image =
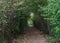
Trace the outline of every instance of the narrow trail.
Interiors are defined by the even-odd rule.
[[[35,28],[29,28],[25,29],[25,30],[23,35],[18,37],[15,42],[16,43],[48,43],[47,36],[43,34],[41,33],[43,32],[41,32]]]

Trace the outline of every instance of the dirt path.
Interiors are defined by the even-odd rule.
[[[19,36],[17,39],[16,43],[48,43],[47,38],[48,37],[44,35],[39,31],[35,28],[31,29],[33,28],[29,28],[28,30],[28,28],[23,32],[26,33],[22,36]]]

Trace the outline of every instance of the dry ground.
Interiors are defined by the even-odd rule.
[[[24,32],[24,34],[20,36],[16,39],[15,38],[13,43],[48,43],[47,37],[48,39],[47,35],[42,34],[42,32],[41,32],[35,28],[27,28]]]

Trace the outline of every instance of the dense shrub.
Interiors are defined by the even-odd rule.
[[[55,38],[60,38],[60,0],[48,0],[46,1],[46,0],[22,0],[22,1],[14,0],[14,1],[6,0],[5,2],[4,0],[1,0],[2,3],[0,3],[1,4],[1,7],[0,7],[0,30],[1,30],[2,26],[7,27],[7,29],[11,30],[11,32],[13,32],[15,34],[14,32],[18,33],[23,32],[24,29],[23,28],[26,26],[27,26],[27,20],[28,20],[28,18],[30,18],[29,14],[30,15],[31,12],[34,13],[34,16],[35,18],[34,19],[36,21],[38,27],[41,26],[41,24],[43,24],[44,23],[44,25],[42,25],[42,27],[44,27],[46,31],[46,28],[45,27],[47,26],[49,28],[49,31],[51,35],[54,36]],[[52,27],[51,28],[48,26],[47,25],[50,25]],[[39,17],[37,18],[37,16]],[[39,23],[41,23],[39,24]],[[45,25],[46,24],[46,26]],[[38,25],[40,25],[38,26]],[[35,16],[36,16],[36,17]],[[47,23],[48,23],[48,24]]]
[[[51,34],[52,35],[54,35],[52,36],[59,39],[60,37],[60,7],[59,3],[60,5],[60,0],[48,0],[48,4],[45,8],[44,6],[43,9],[44,11],[43,16],[45,16],[45,18],[49,23],[52,27],[51,32],[50,30]]]

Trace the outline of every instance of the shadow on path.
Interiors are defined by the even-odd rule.
[[[16,39],[14,39],[14,43],[48,43],[47,37],[48,39],[47,35],[45,35],[41,32],[35,28],[31,27],[28,28],[25,28],[24,33],[24,34],[20,36]]]

